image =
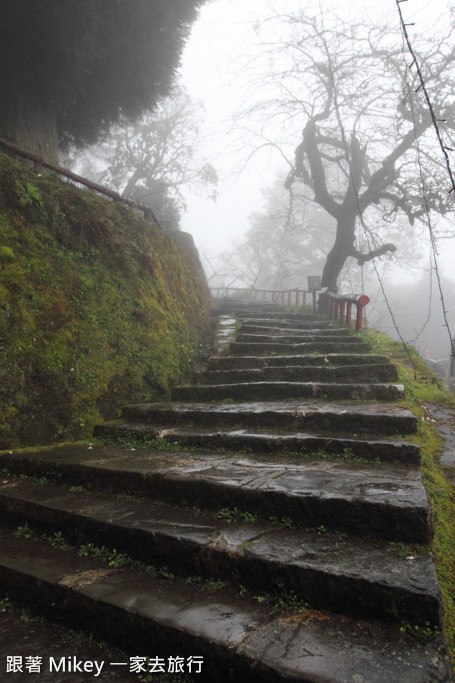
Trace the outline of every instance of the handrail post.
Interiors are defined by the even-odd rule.
[[[346,307],[346,303],[347,302],[344,301],[340,302],[340,320],[342,323],[345,319]]]
[[[352,320],[352,302],[348,302],[347,305],[346,324],[346,325],[349,329],[351,328]]]
[[[352,305],[355,304],[356,308],[356,330],[361,331],[363,327],[364,308],[370,301],[369,297],[365,295],[339,295],[326,292],[324,296],[327,302],[327,314],[329,318],[335,318],[341,322],[345,322],[346,327],[350,328],[352,323]]]

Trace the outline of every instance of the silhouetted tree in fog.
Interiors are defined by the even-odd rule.
[[[307,188],[309,198],[323,209],[336,224],[335,240],[327,256],[322,277],[322,285],[336,292],[338,279],[346,260],[351,257],[361,265],[374,258],[396,250],[395,243],[384,237],[397,223],[399,214],[404,214],[411,226],[431,209],[443,214],[454,209],[454,198],[447,193],[450,186],[435,139],[431,117],[419,86],[415,70],[409,67],[410,60],[398,30],[345,22],[328,16],[315,18],[302,11],[291,14],[274,16],[257,28],[267,36],[268,25],[273,25],[272,38],[262,46],[267,52],[267,79],[253,96],[261,99],[247,109],[249,131],[255,116],[259,123],[256,129],[258,146],[272,138],[270,123],[281,123],[281,140],[288,146],[292,138],[298,144],[286,183],[288,189],[298,183]],[[454,28],[453,21],[440,27],[441,35],[428,35],[418,41],[418,52],[428,90],[444,135],[449,136],[454,129],[455,57]]]
[[[209,259],[209,276],[215,286],[227,286],[236,283],[240,287],[245,286],[258,289],[274,289],[307,288],[307,276],[320,273],[334,230],[333,225],[328,226],[324,225],[323,212],[319,207],[313,206],[308,209],[305,205],[304,199],[299,192],[293,192],[293,203],[289,205],[288,194],[284,188],[281,178],[277,178],[273,186],[263,191],[265,202],[263,209],[249,215],[250,227],[238,246],[215,257]]]
[[[200,155],[198,148],[200,134],[201,106],[193,103],[187,93],[182,88],[175,88],[170,96],[161,101],[154,111],[145,113],[136,121],[123,120],[111,128],[108,135],[95,145],[85,149],[76,159],[82,174],[108,186],[125,196],[151,206],[158,219],[173,229],[178,228],[180,215],[185,206],[182,188],[186,186],[196,190],[208,191],[213,199],[218,178],[214,167]]]

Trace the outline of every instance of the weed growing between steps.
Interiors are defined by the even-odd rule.
[[[266,518],[256,513],[236,508],[224,507],[217,511],[195,506],[183,506],[193,516],[219,519],[227,523],[254,523],[261,520],[269,522],[279,527],[295,528],[295,524],[290,517],[283,517],[271,516]],[[38,486],[54,485],[61,486],[62,482],[57,476],[40,476],[24,474],[16,474],[7,468],[2,468],[0,472],[6,476],[16,476],[22,479],[30,479]],[[113,493],[111,497],[122,502],[141,503],[147,502],[156,505],[166,505],[164,501],[141,496],[133,493]],[[71,485],[68,490],[73,493],[81,493],[96,496],[105,496],[94,489],[90,489],[82,485]],[[41,540],[46,540],[56,547],[65,548],[58,544],[63,538],[60,532],[55,532],[51,537],[40,536]],[[17,530],[16,535],[36,539],[36,534],[25,524]],[[337,534],[342,538],[348,534]],[[329,533],[324,527],[319,527],[323,530]],[[118,558],[117,550],[115,556]]]
[[[431,504],[434,533],[432,548],[435,560],[443,608],[443,632],[449,647],[453,665],[455,664],[455,492],[439,463],[439,458],[442,442],[437,429],[437,422],[432,418],[430,405],[436,405],[455,408],[455,398],[428,368],[415,350],[409,349],[414,366],[412,367],[407,353],[401,344],[375,331],[370,330],[360,333],[361,338],[370,343],[374,352],[385,354],[398,366],[399,380],[406,387],[406,405],[419,419],[419,425],[417,441],[421,447],[422,457],[421,468],[426,491]]]
[[[176,575],[165,566],[159,567],[152,565],[147,565],[129,556],[114,549],[89,543],[76,546],[68,542],[60,531],[49,534],[40,534],[27,524],[23,524],[18,527],[14,533],[16,537],[35,542],[46,543],[59,550],[64,551],[74,552],[80,557],[86,557],[101,562],[114,569],[124,569],[146,574],[154,578],[178,581],[188,585],[192,585],[204,591],[212,593],[226,589],[234,590],[242,597],[253,600],[264,607],[264,619],[278,615],[300,614],[305,612],[308,608],[308,604],[296,595],[293,590],[288,590],[282,582],[274,581],[273,592],[265,593],[258,593],[251,590],[242,585],[238,586],[227,585],[224,581],[214,578],[207,578],[196,575],[181,577]]]
[[[126,434],[116,437],[106,437],[95,439],[94,443],[105,444],[110,444],[123,447],[130,450],[144,450],[148,449],[169,452],[185,452],[198,454],[207,454],[207,447],[193,446],[161,437],[151,438],[140,438],[133,431],[130,435]],[[351,448],[345,447],[340,452],[319,449],[310,451],[298,450],[277,449],[273,451],[273,457],[294,458],[303,458],[348,463],[369,464],[373,463],[380,464],[382,460],[363,457],[355,454]],[[230,455],[234,452],[240,454],[254,454],[255,450],[251,447],[238,448],[234,450],[223,447],[210,447],[210,453],[218,455]]]

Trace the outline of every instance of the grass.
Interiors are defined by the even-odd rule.
[[[219,578],[205,577],[198,575],[181,576],[163,566],[148,565],[114,549],[92,543],[86,543],[76,546],[67,541],[61,532],[57,531],[51,534],[40,534],[26,523],[18,527],[14,533],[16,537],[31,541],[45,543],[60,550],[74,552],[80,557],[87,557],[104,563],[109,567],[129,570],[147,574],[152,577],[174,581],[194,586],[209,593],[214,593],[225,589],[234,590],[241,597],[253,600],[264,606],[264,615],[272,617],[279,614],[302,613],[308,609],[307,603],[298,596],[294,590],[287,589],[284,583],[272,579],[270,592],[257,592],[243,586],[229,585]],[[6,597],[0,604],[0,613],[5,612],[10,608],[10,599]],[[288,525],[288,518],[276,522],[282,525]],[[230,511],[236,518],[239,510]],[[248,517],[247,521],[251,521],[249,513],[245,513]]]
[[[373,351],[388,355],[398,368],[400,381],[406,388],[406,400],[403,405],[411,410],[419,419],[417,441],[421,447],[422,458],[421,469],[425,486],[432,510],[434,533],[432,547],[441,595],[443,611],[442,616],[442,630],[449,648],[453,665],[455,669],[455,492],[439,461],[441,449],[443,442],[438,432],[437,423],[431,415],[432,406],[436,406],[455,409],[455,398],[431,372],[414,349],[405,350],[402,344],[374,331],[369,330],[360,335],[371,344]]]

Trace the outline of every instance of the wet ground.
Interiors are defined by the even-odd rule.
[[[93,683],[97,681],[121,683],[187,683],[188,679],[182,675],[161,673],[155,675],[148,673],[149,669],[144,672],[132,671],[137,665],[122,651],[90,640],[85,634],[67,629],[59,625],[50,624],[41,618],[34,617],[27,611],[11,603],[8,598],[1,596],[0,601],[0,681],[15,683],[82,683]]]
[[[430,413],[430,417],[438,422],[438,431],[444,442],[441,450],[440,463],[444,469],[448,478],[455,487],[455,410],[440,406],[431,404],[428,406]]]

